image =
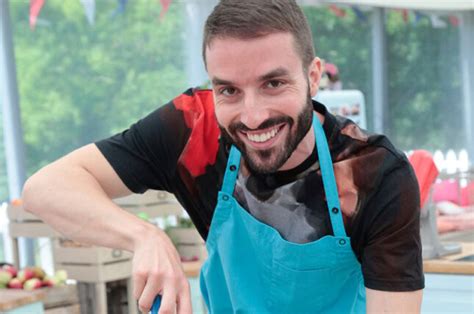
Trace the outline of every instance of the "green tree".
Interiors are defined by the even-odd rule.
[[[459,51],[459,28],[448,23],[445,28],[434,28],[426,15],[415,23],[414,13],[410,12],[410,20],[405,22],[400,11],[387,10],[385,21],[386,25],[387,47],[389,124],[386,133],[396,145],[403,150],[420,149],[436,150],[459,149],[464,147],[468,139],[464,138],[461,131],[463,126],[463,110],[461,100],[461,85]],[[317,54],[324,59],[337,65],[340,70],[340,76],[346,89],[360,89],[366,97],[368,128],[372,128],[373,101],[372,96],[371,38],[370,11],[365,11],[366,21],[359,19],[352,10],[346,10],[346,17],[336,17],[327,7],[312,7],[303,8],[312,29]]]
[[[170,100],[185,88],[186,79],[184,70],[183,31],[183,9],[179,2],[173,4],[163,20],[158,19],[161,7],[157,1],[129,1],[125,13],[112,16],[117,7],[117,1],[96,1],[96,24],[91,25],[87,22],[82,5],[77,1],[48,0],[42,9],[36,30],[30,31],[27,19],[28,3],[24,1],[12,1],[11,6],[19,87],[21,100],[22,120],[27,153],[27,166],[29,175],[46,164],[74,149],[127,128],[133,122]]]

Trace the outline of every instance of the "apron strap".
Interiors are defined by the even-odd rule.
[[[333,165],[326,137],[324,131],[320,122],[315,113],[313,116],[313,124],[318,155],[321,169],[323,184],[327,201],[329,214],[334,234],[337,237],[346,237],[342,214],[340,207],[339,199],[336,182],[333,169]],[[241,155],[240,151],[232,144],[227,164],[222,187],[222,191],[228,194],[232,195],[234,190],[235,184],[239,171]]]
[[[241,155],[240,151],[232,144],[228,159],[224,177],[222,188],[221,190],[226,193],[232,195],[234,190],[235,183],[239,172],[239,170]]]
[[[313,116],[313,124],[317,149],[321,170],[324,188],[327,201],[329,214],[334,234],[337,237],[346,237],[346,234],[342,217],[339,200],[336,182],[333,169],[333,165],[325,133],[319,120],[315,113]]]

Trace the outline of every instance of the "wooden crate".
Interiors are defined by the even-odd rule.
[[[56,263],[56,269],[63,269],[67,271],[69,278],[88,283],[102,283],[130,278],[132,273],[132,260],[123,260],[115,262],[102,264],[85,264],[63,263]]]
[[[65,306],[57,307],[55,308],[45,309],[45,314],[80,314],[81,312],[81,308],[79,303],[77,304],[76,304]]]
[[[43,301],[45,310],[45,313],[50,314],[63,314],[61,313],[79,314],[80,310],[78,290],[76,285],[65,285],[63,286],[53,287],[49,288],[45,288],[46,296]]]
[[[53,252],[56,263],[77,264],[105,264],[124,260],[128,260],[132,258],[133,254],[129,252],[117,249],[113,249],[102,247],[97,247],[88,245],[84,245],[70,240],[60,238],[54,241]]]
[[[175,227],[167,229],[167,233],[175,245],[183,261],[187,261],[192,260],[197,257],[199,261],[204,261],[207,257],[207,251],[205,246],[205,242],[195,228],[187,228]]]
[[[15,238],[22,237],[37,238],[44,237],[53,238],[59,236],[59,234],[46,224],[42,222],[34,222],[30,221],[26,222],[17,222],[11,221],[9,224],[9,233],[11,237]]]
[[[67,239],[54,239],[53,252],[56,269],[63,269],[67,271],[69,278],[84,282],[104,282],[128,278],[131,274],[131,260],[134,254],[122,250],[99,247],[81,244]]]
[[[114,202],[124,209],[136,215],[141,212],[148,214],[148,216],[153,218],[157,217],[178,216],[183,213],[183,208],[172,194],[163,191],[149,190],[142,194],[133,194],[125,197],[114,199]]]
[[[21,201],[17,200],[16,202],[13,202],[7,205],[7,215],[10,221],[41,221],[38,217],[24,210]]]
[[[41,221],[41,219],[25,211],[20,201],[16,201],[16,202],[8,204],[7,209],[7,215],[10,221],[9,228],[9,233],[12,238],[25,237],[37,238],[38,237],[55,237],[60,235],[50,227]]]
[[[204,244],[204,241],[198,232],[195,228],[191,228],[173,227],[174,228],[170,228],[166,231],[168,235],[173,241],[174,243],[179,244]]]
[[[207,251],[205,245],[192,245],[178,244],[177,246],[177,250],[181,257],[183,261],[191,261],[196,260],[196,256],[197,257],[197,261],[201,261],[201,262],[207,259]]]

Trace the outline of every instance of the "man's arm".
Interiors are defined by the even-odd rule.
[[[131,193],[95,146],[91,144],[77,150],[45,167],[28,179],[24,186],[23,197],[25,209],[36,215],[67,237],[81,242],[133,251],[134,235],[139,234],[147,225],[121,209],[111,201],[111,198],[127,195]],[[126,222],[127,228],[124,228]]]
[[[366,306],[368,314],[391,313],[420,313],[421,309],[422,296],[423,292],[422,290],[403,292],[397,292],[373,290],[366,287]]]
[[[146,311],[150,308],[156,294],[163,294],[161,309],[173,312],[178,306],[178,313],[191,313],[191,307],[188,283],[181,268],[179,256],[171,242],[164,232],[118,207],[111,199],[131,193],[95,145],[90,144],[75,151],[45,167],[29,178],[24,187],[23,198],[25,209],[39,217],[68,238],[85,243],[127,250],[134,253],[133,266],[134,293],[139,302],[141,310]]]

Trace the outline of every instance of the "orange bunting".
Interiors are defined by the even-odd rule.
[[[336,16],[341,17],[345,17],[346,15],[346,14],[345,10],[344,10],[340,8],[335,5],[330,5],[329,8]]]

